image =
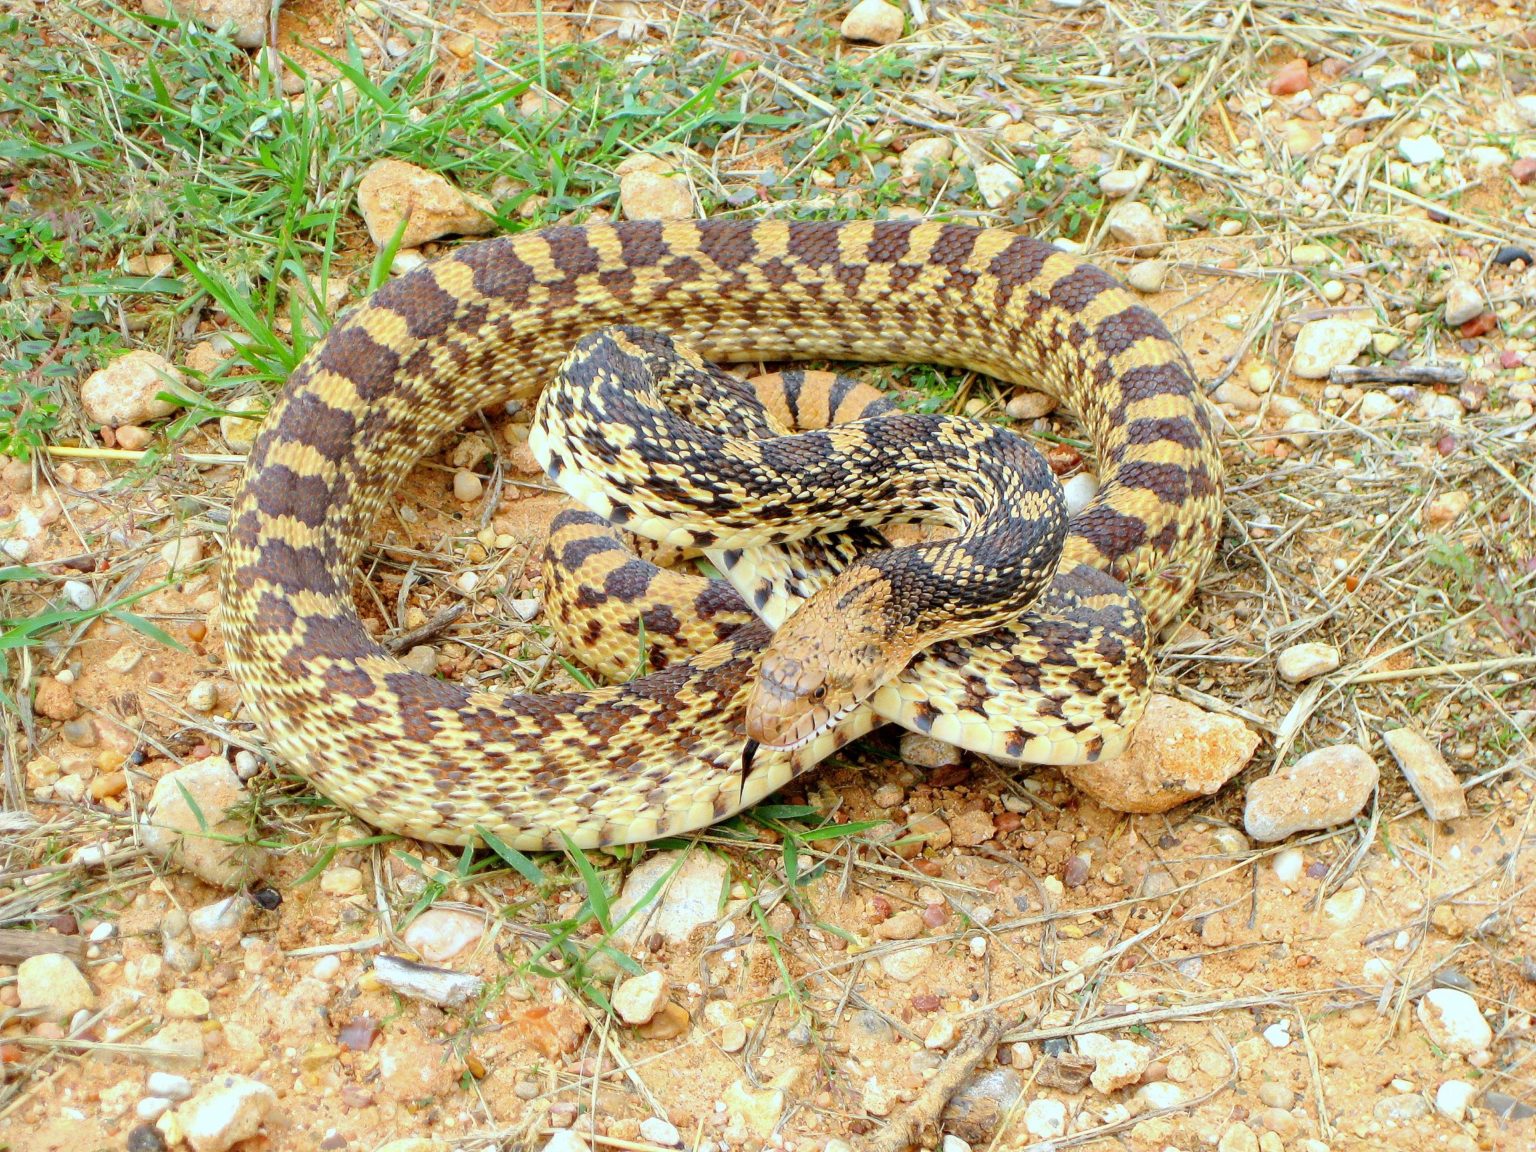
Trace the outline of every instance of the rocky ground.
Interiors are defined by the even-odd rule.
[[[305,4],[209,4],[185,28],[112,10],[11,9],[0,106],[0,349],[5,361],[0,517],[5,812],[0,813],[0,1146],[15,1149],[535,1149],[882,1149],[910,1121],[925,1147],[1319,1152],[1369,1148],[1518,1149],[1536,1146],[1536,907],[1531,828],[1536,771],[1536,26],[1522,5],[1057,4],[792,6]],[[1156,702],[1131,754],[1104,769],[1016,771],[882,732],[756,811],[696,838],[622,856],[467,853],[376,835],[268,758],[223,663],[216,588],[222,527],[245,449],[276,387],[331,314],[458,237],[566,220],[698,216],[946,217],[1019,227],[1091,256],[1127,280],[1180,336],[1222,413],[1229,506],[1219,558],[1164,646]],[[524,412],[489,411],[420,465],[377,528],[358,589],[364,619],[415,668],[512,689],[569,682],[540,612],[540,545],[561,502],[528,456]],[[1076,501],[1095,483],[1071,415],[980,378],[909,369],[871,374],[917,407],[1006,420],[1037,439]]]

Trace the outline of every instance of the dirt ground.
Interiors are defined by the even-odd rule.
[[[847,9],[817,5],[303,3],[279,12],[292,121],[260,90],[253,54],[113,9],[7,5],[0,145],[8,451],[0,491],[5,813],[0,814],[0,1149],[52,1149],[493,1149],[864,1149],[956,1061],[979,1020],[1006,1024],[925,1147],[1288,1151],[1536,1149],[1536,843],[1536,261],[1536,22],[1523,4],[910,4],[900,40],[878,47],[839,34]],[[1156,815],[1125,815],[1092,802],[1053,769],[1010,770],[976,757],[930,769],[905,763],[890,729],[859,743],[752,815],[647,852],[503,858],[377,835],[270,760],[224,665],[217,590],[221,535],[250,431],[220,413],[264,410],[314,320],[365,295],[378,252],[355,210],[356,179],[372,160],[394,155],[488,199],[500,229],[627,215],[613,127],[670,149],[697,211],[710,216],[863,217],[922,214],[1003,225],[1065,242],[1120,276],[1162,277],[1143,297],[1173,328],[1220,409],[1229,489],[1220,553],[1162,651],[1157,690],[1256,733],[1258,753],[1220,792]],[[446,679],[573,687],[538,605],[548,520],[567,504],[530,460],[524,412],[490,411],[421,462],[376,527],[357,590],[364,620]],[[160,778],[216,761],[239,785],[210,850],[245,841],[234,910],[207,912],[231,895],[147,844],[139,822]],[[1379,785],[1333,825],[1261,843],[1243,821],[1247,787],[1313,750],[1356,743],[1379,768]],[[89,419],[80,384],[129,349],[149,349],[185,371],[200,400],[122,428]],[[654,925],[613,938],[628,973],[663,973],[669,1004],[636,1028],[610,1010],[620,966],[605,949],[608,899],[638,889],[667,914],[687,877],[708,904],[676,940]],[[1011,396],[986,378],[883,368],[865,374],[922,407],[1004,420]],[[1467,813],[1432,821],[1380,737],[1403,726],[1423,733],[1457,777]],[[1383,384],[1298,374],[1304,325],[1355,320],[1366,335],[1351,362],[1398,374]],[[62,1016],[22,1002],[23,931],[71,958],[90,994]],[[445,1007],[397,991],[374,965],[383,954],[480,978],[469,1001]],[[192,1113],[234,1075],[265,1086],[255,1125],[197,1136]],[[1011,421],[1052,452],[1065,479],[1090,467],[1069,412]],[[1469,996],[1491,1036],[1456,1052],[1431,1024],[1438,989]],[[1337,650],[1332,670],[1289,683],[1276,658],[1300,643]],[[1126,240],[1119,205],[1147,205],[1164,237]],[[289,187],[264,155],[297,146],[309,124],[313,141]],[[935,138],[951,147],[916,171],[901,156]],[[671,893],[647,893],[658,862],[682,868]],[[91,95],[72,105],[49,86],[76,73]],[[1136,174],[1129,196],[1109,196],[1104,174]],[[1287,92],[1283,69],[1307,59],[1305,88]],[[1403,382],[1429,364],[1443,382]]]

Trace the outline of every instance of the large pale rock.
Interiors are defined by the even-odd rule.
[[[740,1080],[735,1080],[721,1096],[726,1107],[727,1133],[735,1132],[737,1140],[749,1136],[764,1140],[771,1135],[783,1114],[785,1106],[785,1092],[774,1087],[755,1091]]]
[[[1276,665],[1280,678],[1288,683],[1298,683],[1335,670],[1340,666],[1340,652],[1336,647],[1322,643],[1304,643],[1287,647],[1277,656]]]
[[[694,189],[687,175],[679,170],[676,161],[646,154],[635,154],[618,166],[620,207],[623,218],[633,220],[675,220],[690,219],[695,216]]]
[[[247,839],[251,830],[245,820],[234,814],[248,805],[249,797],[231,767],[223,759],[210,758],[166,774],[158,782],[142,816],[141,835],[144,846],[156,856],[176,864],[212,884],[228,888],[240,888],[263,871],[267,859],[265,850]]]
[[[893,43],[903,34],[904,18],[901,10],[881,0],[860,0],[844,19],[840,31],[843,38],[851,41],[872,43],[881,45]]]
[[[195,1152],[225,1152],[239,1142],[255,1136],[277,1102],[275,1091],[259,1081],[236,1075],[226,1075],[219,1078],[177,1110],[177,1120],[186,1141]]]
[[[1382,738],[1431,819],[1442,822],[1465,816],[1468,810],[1462,786],[1436,747],[1416,730],[1404,727],[1382,733]]]
[[[184,378],[177,368],[158,354],[135,349],[90,375],[80,387],[80,398],[87,417],[94,422],[115,427],[122,425],[135,425],[172,414],[177,406],[158,397],[163,393],[187,394]]]
[[[1195,706],[1165,695],[1154,695],[1122,755],[1093,764],[1068,766],[1060,769],[1069,780],[1099,803],[1117,812],[1160,813],[1202,795],[1211,795],[1246,765],[1259,744],[1259,737],[1237,719],[1206,713]]]
[[[728,882],[728,867],[723,859],[706,851],[697,850],[690,852],[663,852],[647,857],[627,878],[612,912],[615,923],[630,917],[615,931],[614,940],[621,947],[633,947],[652,933],[658,933],[670,943],[681,943],[699,926],[716,924],[722,891]],[[682,863],[660,894],[644,909],[630,916],[631,912],[684,855]]]
[[[1292,373],[1304,379],[1326,379],[1332,368],[1350,363],[1370,344],[1371,330],[1365,323],[1340,317],[1331,317],[1309,322],[1302,327],[1297,339],[1291,366]]]
[[[477,944],[484,934],[485,918],[459,909],[434,907],[426,910],[408,926],[401,939],[428,963],[435,964],[449,960]]]
[[[144,0],[143,8],[147,15],[166,18],[174,14],[194,20],[212,29],[230,26],[233,31],[232,39],[237,46],[248,49],[261,47],[266,41],[269,15],[273,5],[266,0],[174,0],[173,4],[164,0]]]
[[[406,250],[447,235],[484,235],[495,230],[492,207],[485,201],[458,190],[444,177],[399,160],[385,159],[374,162],[365,173],[358,188],[358,206],[375,246],[383,247],[391,241],[404,220],[404,230],[399,247]]]
[[[1166,244],[1167,236],[1165,223],[1151,208],[1137,201],[1121,201],[1111,210],[1107,219],[1109,231],[1118,240],[1129,247],[1133,255],[1140,257],[1152,257],[1157,255]]]
[[[1493,1034],[1475,999],[1466,993],[1453,988],[1435,988],[1426,993],[1417,1004],[1417,1016],[1432,1041],[1443,1050],[1460,1054],[1468,1054],[1487,1049],[1493,1041]]]
[[[1317,750],[1249,786],[1243,822],[1249,835],[1262,842],[1279,841],[1298,831],[1330,828],[1352,818],[1365,806],[1379,779],[1379,768],[1365,751],[1352,743]]]
[[[1118,1089],[1138,1082],[1150,1063],[1152,1051],[1148,1046],[1130,1040],[1114,1039],[1097,1033],[1088,1033],[1077,1038],[1078,1051],[1096,1062],[1090,1078],[1095,1090],[1106,1095]]]
[[[1446,325],[1453,327],[1459,326],[1481,315],[1488,307],[1483,295],[1475,286],[1464,280],[1454,280],[1447,286],[1445,299],[1444,316]]]
[[[95,1009],[96,995],[73,961],[61,954],[44,954],[27,958],[20,963],[17,972],[17,988],[21,1010],[39,1012],[44,1019],[60,1022],[68,1021],[77,1011]]]

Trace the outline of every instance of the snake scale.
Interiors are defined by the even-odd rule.
[[[381,829],[443,843],[471,843],[484,829],[520,850],[630,843],[698,829],[757,801],[886,719],[1001,757],[1062,765],[1117,753],[1140,712],[1150,672],[1147,640],[1187,601],[1218,540],[1222,473],[1211,416],[1181,352],[1160,321],[1102,271],[1035,238],[947,223],[705,221],[554,228],[470,244],[391,282],[342,318],[292,375],[257,437],[232,513],[221,574],[221,619],[228,665],[275,752],[329,798]],[[745,711],[771,631],[762,623],[740,627],[705,652],[625,684],[584,692],[503,695],[413,673],[369,638],[352,599],[354,573],[371,525],[412,464],[475,411],[506,400],[530,403],[584,335],[619,323],[662,329],[709,361],[829,359],[954,365],[1056,395],[1082,422],[1098,459],[1100,492],[1068,525],[1056,575],[1042,597],[1014,625],[926,647],[898,678],[809,743],[792,750],[762,750],[743,776]],[[584,530],[567,519],[556,534]]]

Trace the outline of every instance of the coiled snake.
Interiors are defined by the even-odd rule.
[[[943,223],[713,222],[562,227],[467,245],[392,282],[341,319],[294,373],[257,437],[232,513],[221,577],[222,626],[229,666],[276,752],[329,798],[380,828],[441,843],[470,843],[485,829],[520,850],[627,843],[697,829],[755,802],[885,719],[1000,757],[1063,765],[1116,753],[1140,713],[1149,674],[1146,637],[1168,622],[1191,593],[1218,537],[1222,473],[1210,415],[1180,351],[1159,320],[1100,270],[1029,236]],[[925,647],[901,674],[798,748],[763,748],[742,772],[748,709],[770,630],[750,624],[692,659],[623,685],[579,693],[501,695],[415,674],[378,647],[360,622],[350,591],[368,529],[413,462],[472,413],[500,400],[530,401],[585,334],[617,323],[662,328],[712,362],[806,358],[935,363],[964,367],[1055,394],[1081,419],[1099,460],[1100,492],[1067,526],[1058,567],[1042,597],[1010,626]],[[702,491],[705,481],[675,469],[663,479]],[[620,474],[618,488],[641,487],[648,477]],[[567,517],[557,535],[583,528]],[[559,469],[561,448],[543,453]]]

